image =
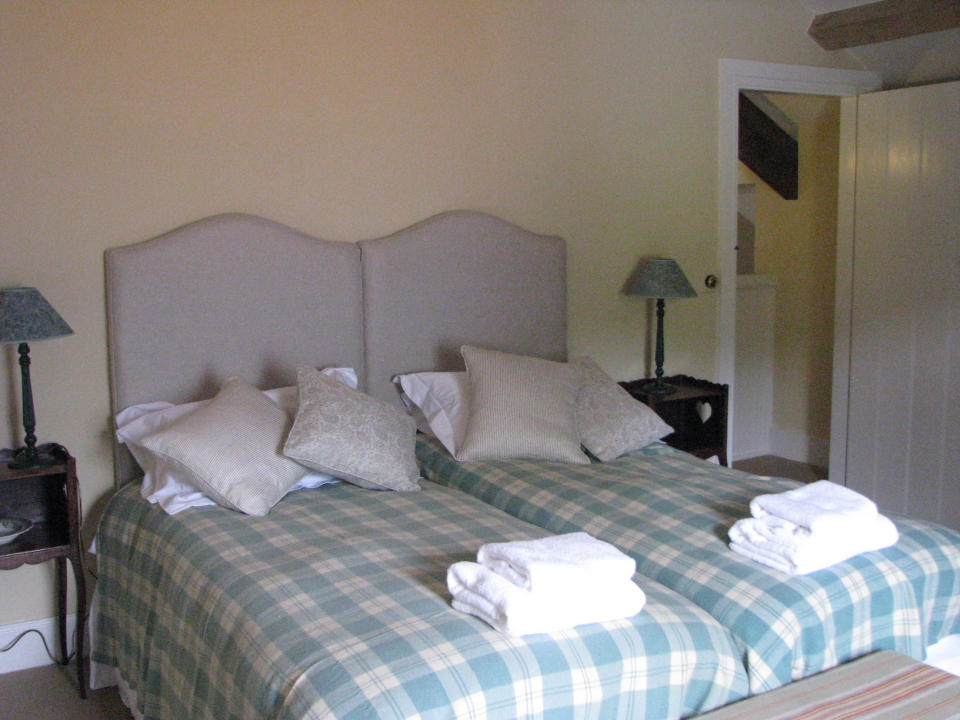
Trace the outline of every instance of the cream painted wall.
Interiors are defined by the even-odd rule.
[[[785,200],[741,163],[739,181],[756,184],[756,273],[774,275],[778,282],[775,325],[774,393],[772,441],[774,453],[827,466],[829,449],[833,350],[840,101],[836,98],[771,93],[766,96],[797,123],[799,144],[799,190],[797,200]]]
[[[716,298],[701,283],[715,269],[717,62],[723,57],[837,67],[854,67],[843,55],[825,53],[805,34],[811,15],[800,3],[729,0],[719,3],[696,0],[510,0],[465,2],[453,0],[170,0],[148,3],[96,0],[0,0],[0,199],[0,286],[36,285],[75,329],[73,337],[33,344],[33,374],[40,440],[60,440],[77,455],[85,508],[90,518],[111,487],[102,259],[103,249],[147,238],[205,215],[234,210],[260,214],[326,238],[346,241],[385,234],[442,210],[465,207],[489,211],[536,231],[563,234],[569,246],[570,352],[591,354],[617,378],[637,377],[649,371],[645,305],[619,292],[639,256],[663,252],[678,258],[701,297],[670,306],[668,329],[668,371],[712,376]],[[52,567],[42,566],[3,573],[0,580],[0,624],[51,615]],[[17,366],[9,351],[0,355],[0,439],[7,445],[20,442]]]

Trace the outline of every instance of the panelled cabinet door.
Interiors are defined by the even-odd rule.
[[[856,102],[856,157],[852,267],[852,297],[849,320],[850,343],[845,476],[847,485],[874,498],[882,509],[936,521],[960,529],[960,82],[860,95]]]

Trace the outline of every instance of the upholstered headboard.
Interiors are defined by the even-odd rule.
[[[400,402],[390,377],[401,371],[463,369],[458,347],[465,343],[562,360],[566,353],[566,294],[565,249],[562,239],[534,234],[484,213],[457,211],[438,215],[385,238],[354,243],[324,241],[269,220],[237,213],[203,219],[150,240],[106,251],[105,258],[111,405],[114,414],[132,404],[158,400],[181,403],[213,396],[224,379],[233,372],[264,389],[296,383],[296,367],[343,365],[356,367],[362,387],[384,400]],[[124,447],[117,446],[116,478],[119,485],[135,477],[138,469]]]
[[[132,404],[154,400],[180,403],[213,396],[226,376],[235,372],[262,388],[296,384],[296,366],[348,365],[363,371],[360,254],[357,244],[323,241],[271,221],[247,215],[231,214],[207,218],[137,244],[107,250],[105,260],[111,406],[114,413]],[[115,468],[118,484],[135,476],[136,468],[124,449],[118,449]]]
[[[368,391],[379,397],[397,396],[390,377],[399,372],[464,369],[458,350],[463,343],[560,360],[566,358],[566,282],[565,245],[560,238],[535,234],[487,214],[468,211],[456,211],[438,215],[384,238],[361,242],[364,289],[364,320]]]

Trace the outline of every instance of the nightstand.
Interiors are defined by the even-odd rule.
[[[80,533],[80,503],[74,458],[61,445],[47,444],[38,447],[41,457],[48,458],[49,464],[37,468],[10,469],[8,464],[14,453],[10,450],[0,450],[0,517],[15,517],[31,521],[30,529],[7,544],[0,545],[0,570],[13,569],[26,563],[33,564],[55,559],[58,584],[58,604],[61,663],[67,663],[67,560],[72,565],[77,597],[76,626],[76,656],[80,696],[86,698],[85,672],[83,654],[86,611],[86,594]]]
[[[650,380],[644,379],[620,383],[632,396],[648,405],[676,431],[663,439],[667,444],[702,458],[717,456],[723,465],[727,465],[726,445],[727,441],[727,408],[728,386],[683,375],[663,377],[664,381],[678,388],[677,392],[669,395],[657,395],[643,392],[639,389]]]

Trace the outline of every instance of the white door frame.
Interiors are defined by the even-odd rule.
[[[718,381],[729,385],[728,412],[728,428],[732,426],[736,409],[734,400],[735,350],[736,271],[738,156],[739,96],[740,90],[751,90],[848,97],[879,89],[882,84],[880,76],[872,72],[813,67],[728,59],[721,59],[719,63],[718,182],[718,235],[717,258],[720,279],[717,315],[717,335],[715,347],[715,364]],[[733,459],[732,432],[727,432],[727,457]]]

